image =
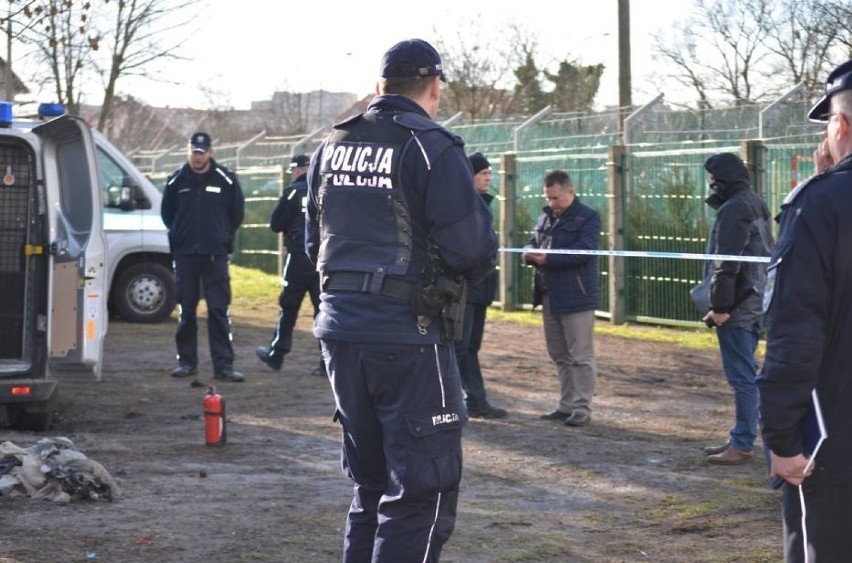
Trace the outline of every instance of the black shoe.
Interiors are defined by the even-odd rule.
[[[214,374],[214,379],[231,382],[243,382],[245,378],[242,373],[235,371],[231,368],[223,368],[215,371]]]
[[[197,374],[197,370],[195,367],[183,364],[180,364],[174,369],[170,373],[170,377],[181,378],[188,377]]]
[[[559,410],[555,410],[547,414],[543,415],[542,414],[539,418],[543,420],[562,421],[566,421],[571,415],[571,413],[566,413]]]
[[[470,418],[495,419],[504,418],[508,414],[506,410],[488,405],[484,407],[478,408],[470,408],[468,413]]]
[[[270,368],[276,371],[280,371],[283,364],[283,357],[278,355],[272,354],[269,347],[260,346],[256,348],[256,354],[258,358]]]
[[[565,420],[565,426],[580,427],[585,426],[589,424],[591,419],[590,414],[586,412],[582,411],[573,411],[571,415]]]
[[[730,447],[730,443],[726,443],[718,446],[707,446],[702,448],[705,455],[711,456],[712,455],[717,455],[722,453]]]
[[[321,360],[315,367],[310,370],[310,375],[327,377],[326,367],[324,361]]]

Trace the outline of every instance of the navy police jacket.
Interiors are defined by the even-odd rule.
[[[285,244],[289,251],[304,252],[305,217],[307,198],[307,175],[302,173],[293,183],[286,187],[270,217],[269,227],[272,231],[284,234]]]
[[[811,392],[815,388],[821,403],[828,437],[817,455],[814,474],[809,479],[852,483],[852,420],[848,413],[852,397],[852,234],[852,154],[832,168],[806,181],[791,192],[784,201],[780,216],[780,234],[770,262],[764,303],[766,312],[767,340],[764,365],[758,381],[763,440],[773,452],[785,458],[805,452],[804,421],[811,402]]]
[[[209,170],[203,174],[194,173],[187,163],[173,173],[166,182],[161,207],[161,217],[167,229],[172,255],[225,255],[232,252],[236,232],[244,219],[244,197],[236,175],[228,169],[219,165],[211,158]]]
[[[600,300],[597,256],[576,254],[548,254],[544,265],[538,268],[534,290],[534,306],[541,304],[544,292],[549,296],[550,309],[553,314],[565,314],[598,309]],[[588,250],[599,250],[601,222],[598,212],[581,202],[577,196],[573,202],[558,218],[549,206],[544,207],[532,235],[526,243],[526,248],[542,248]]]
[[[769,256],[774,246],[769,211],[764,201],[751,187],[747,168],[737,156],[731,153],[722,153],[709,158],[704,168],[715,178],[714,191],[705,201],[717,214],[708,239],[707,254],[743,256]],[[759,321],[762,315],[762,299],[766,278],[766,263],[728,261],[709,261],[705,263],[704,276],[710,280],[710,306],[714,312],[731,314],[725,326],[749,326]],[[757,292],[737,305],[737,288],[751,286]]]
[[[385,289],[390,283],[415,284],[427,280],[436,261],[446,270],[476,281],[493,271],[497,244],[490,211],[473,187],[472,171],[460,138],[435,123],[417,103],[403,96],[383,95],[374,98],[366,112],[339,124],[314,153],[308,173],[306,251],[321,273],[321,309],[315,320],[314,335],[319,338],[342,341],[429,344],[441,341],[440,322],[436,319],[425,329],[419,327],[407,298],[385,294]],[[361,289],[335,289],[334,281],[343,277],[365,280]]]

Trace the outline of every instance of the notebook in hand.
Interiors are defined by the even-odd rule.
[[[811,405],[804,419],[803,454],[810,459],[803,471],[805,474],[809,470],[815,461],[816,456],[822,444],[828,435],[821,407],[816,390],[814,389],[811,395]],[[781,487],[784,481],[781,477],[773,476],[771,479],[771,485],[773,489],[777,489]],[[771,458],[769,449],[764,443],[764,451],[767,463],[771,471]]]

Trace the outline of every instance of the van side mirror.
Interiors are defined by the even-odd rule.
[[[106,196],[105,207],[110,208],[117,208],[123,211],[133,211],[139,209],[151,209],[152,205],[150,201],[145,195],[143,191],[136,185],[129,183],[123,186],[111,186],[107,189]]]
[[[136,191],[136,186],[124,186],[120,188],[120,196],[118,206],[122,211],[134,211],[137,207],[135,196]]]

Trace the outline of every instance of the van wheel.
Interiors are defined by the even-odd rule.
[[[155,262],[145,262],[131,265],[122,272],[115,284],[113,290],[114,305],[120,315],[128,322],[141,323],[155,323],[164,321],[170,316],[176,305],[176,289],[174,276],[171,270]]]

